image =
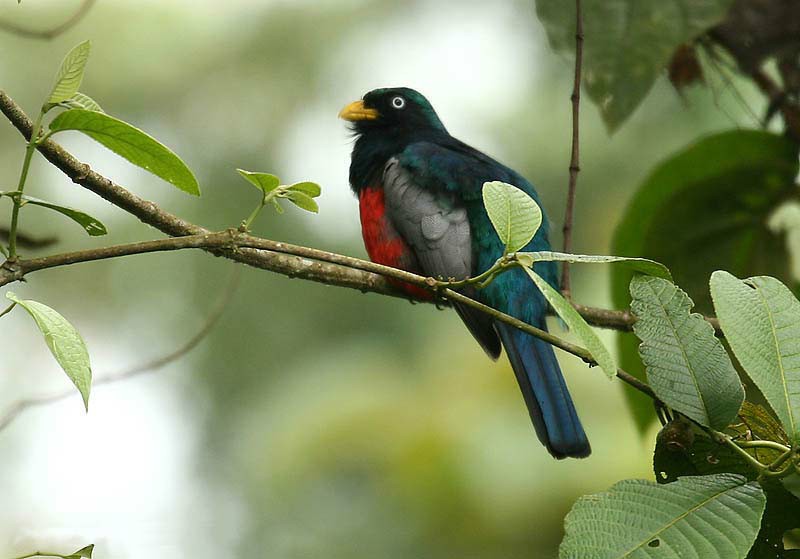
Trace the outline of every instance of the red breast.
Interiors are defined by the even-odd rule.
[[[371,260],[376,263],[397,268],[414,273],[421,273],[413,252],[397,231],[386,214],[384,191],[379,187],[369,187],[361,190],[359,197],[360,216],[362,228],[362,234],[367,252]],[[423,288],[403,282],[389,279],[389,281],[410,295],[425,299],[433,299],[431,292]]]

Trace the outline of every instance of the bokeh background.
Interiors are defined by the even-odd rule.
[[[554,557],[564,516],[576,498],[627,477],[652,478],[650,463],[655,429],[642,437],[632,423],[623,398],[624,387],[562,352],[560,360],[595,451],[587,460],[556,462],[539,446],[506,360],[491,363],[451,312],[246,269],[221,319],[199,347],[161,370],[95,389],[87,416],[78,397],[26,411],[0,433],[0,558],[46,548],[65,553],[94,541],[97,557],[445,558]],[[225,2],[100,0],[77,27],[49,42],[0,33],[0,85],[32,115],[41,104],[64,52],[87,37],[94,45],[82,89],[111,113],[148,131],[179,153],[199,177],[203,194],[199,200],[183,194],[74,133],[63,134],[58,140],[102,173],[173,212],[215,230],[238,224],[259,200],[256,192],[235,174],[236,167],[273,173],[287,182],[312,179],[323,186],[318,217],[292,208],[280,216],[266,210],[253,229],[260,235],[364,257],[355,202],[346,180],[352,139],[336,116],[341,106],[375,87],[407,85],[427,95],[452,133],[521,171],[537,185],[559,246],[569,154],[572,61],[550,52],[532,1],[232,0]],[[76,325],[88,343],[97,379],[170,352],[198,332],[227,290],[234,264],[197,252],[141,256],[36,273],[13,291],[56,308]],[[578,252],[606,253],[616,224],[632,191],[656,162],[705,133],[751,124],[750,117],[729,91],[690,91],[681,99],[663,78],[629,122],[610,138],[592,105],[584,103],[575,247]],[[159,233],[67,180],[37,156],[27,186],[30,194],[84,209],[109,226],[109,237],[88,239],[74,224],[39,208],[24,210],[21,228],[30,235],[58,237],[57,251],[158,237]],[[28,316],[16,311],[1,320],[0,411],[27,397],[60,392],[69,387]],[[3,1],[0,18],[43,29],[64,19],[80,5],[79,0]],[[10,191],[16,183],[25,145],[9,123],[0,123],[0,186]],[[584,266],[574,271],[575,297],[586,305],[609,306],[606,270]],[[10,215],[10,202],[3,198],[0,215]]]

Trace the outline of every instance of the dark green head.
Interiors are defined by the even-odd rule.
[[[375,131],[381,131],[394,136],[427,131],[447,132],[433,108],[426,98],[415,90],[404,87],[375,89],[364,95],[362,100],[356,101],[348,105],[339,113],[339,117],[352,123],[354,131],[359,134]]]
[[[363,99],[349,104],[339,113],[339,117],[351,123],[357,139],[353,152],[350,170],[350,182],[353,189],[357,192],[376,180],[388,159],[400,153],[411,143],[422,141],[436,141],[449,135],[430,103],[422,94],[410,88],[400,87],[376,89],[364,95]]]

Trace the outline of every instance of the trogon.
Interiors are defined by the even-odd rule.
[[[482,200],[482,185],[488,181],[502,181],[518,187],[539,202],[534,186],[518,173],[450,135],[427,99],[411,88],[386,88],[369,91],[362,99],[346,106],[338,116],[350,122],[356,138],[349,173],[350,186],[358,197],[363,238],[369,256],[374,262],[431,277],[466,279],[487,270],[502,255],[505,248],[493,228]],[[470,307],[456,304],[455,309],[473,336],[493,360],[498,358],[504,346],[521,390],[538,438],[555,458],[587,457],[591,450],[551,345]],[[464,294],[544,330],[548,303],[522,270],[515,268],[496,277],[487,287],[462,289]],[[542,226],[523,251],[550,250],[547,219],[543,216]],[[558,271],[554,262],[536,263],[537,272],[556,288]],[[430,293],[405,283],[397,286],[416,297],[431,297]]]

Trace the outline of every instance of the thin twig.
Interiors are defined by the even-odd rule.
[[[43,30],[38,30],[25,27],[6,21],[0,20],[0,31],[11,33],[20,36],[28,38],[41,39],[50,40],[62,34],[80,22],[95,4],[96,0],[84,0],[77,10],[68,19],[52,28]]]
[[[100,375],[92,383],[93,387],[119,382],[146,373],[151,373],[181,358],[195,348],[213,329],[230,304],[237,290],[241,275],[241,267],[235,266],[225,289],[212,310],[206,318],[201,328],[190,338],[176,349],[164,355],[126,370]],[[23,399],[13,404],[0,419],[0,431],[7,427],[21,414],[28,409],[57,402],[78,394],[73,388],[56,394],[39,396]]]
[[[569,179],[566,208],[563,230],[563,252],[572,253],[572,236],[574,207],[578,174],[580,170],[579,161],[579,122],[581,77],[583,46],[584,39],[581,0],[575,0],[576,14],[576,31],[575,36],[576,46],[573,89],[571,94],[572,112],[572,134],[571,157],[569,169]],[[570,263],[565,261],[562,266],[562,277],[561,288],[562,292],[567,299],[571,299]]]

